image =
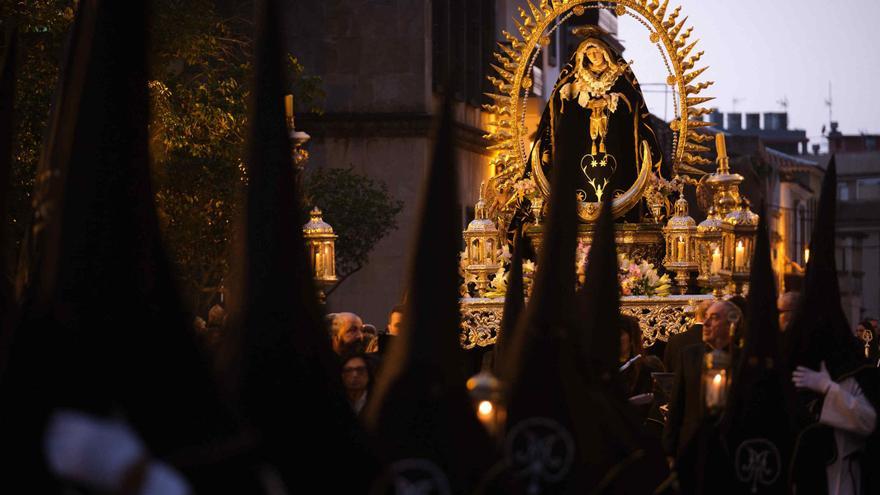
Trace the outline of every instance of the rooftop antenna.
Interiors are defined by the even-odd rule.
[[[829,126],[832,121],[832,109],[833,105],[832,94],[832,84],[829,80],[828,89],[828,97],[825,101],[825,105],[828,106],[829,117],[828,122],[829,120]]]
[[[733,97],[732,100],[732,109],[735,113],[736,110],[736,107],[739,102],[744,101],[744,98]]]
[[[783,96],[783,98],[779,100],[777,100],[777,104],[779,104],[783,111],[783,112],[787,112],[789,105],[789,101],[787,97],[788,96]]]

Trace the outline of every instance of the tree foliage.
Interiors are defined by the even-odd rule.
[[[153,179],[160,222],[170,255],[176,266],[183,294],[193,309],[199,311],[207,307],[228,272],[229,243],[240,208],[245,177],[244,146],[248,123],[247,107],[253,42],[252,3],[211,0],[155,0],[152,4],[151,41],[151,120],[150,131]],[[10,209],[15,239],[20,239],[31,216],[30,199],[36,166],[57,80],[63,45],[77,5],[76,0],[0,0],[0,25],[17,24],[21,35],[17,95],[16,148]],[[314,197],[319,198],[340,235],[338,250],[343,274],[362,266],[372,246],[389,230],[360,231],[360,226],[380,217],[392,228],[399,205],[389,198],[383,185],[346,171],[336,173],[337,187],[347,188],[362,200],[359,204],[332,190],[323,173],[313,173]],[[288,90],[295,95],[298,112],[320,113],[324,96],[319,78],[307,75],[294,56],[288,56]]]

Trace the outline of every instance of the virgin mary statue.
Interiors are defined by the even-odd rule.
[[[630,67],[612,47],[602,39],[606,35],[598,28],[591,26],[574,31],[576,35],[582,35],[584,39],[561,71],[542,116],[529,158],[529,169],[540,189],[546,194],[553,166],[573,166],[579,168],[578,196],[582,204],[596,204],[604,200],[613,200],[631,189],[643,171],[643,165],[659,171],[662,155],[657,138],[649,123],[649,114],[637,80]],[[625,216],[628,221],[641,222],[642,208],[634,208]],[[627,209],[642,202],[636,199]]]

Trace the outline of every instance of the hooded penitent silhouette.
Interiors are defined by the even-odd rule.
[[[779,349],[780,334],[776,301],[775,275],[772,269],[766,213],[762,207],[749,282],[747,321],[743,347],[732,379],[727,408],[722,416],[720,430],[728,464],[728,482],[722,484],[730,487],[730,493],[788,494],[788,467],[797,430],[794,390]],[[715,493],[719,485],[718,478],[706,477],[712,489],[707,492]]]
[[[284,86],[279,2],[274,0],[256,1],[256,40],[247,159],[247,192],[243,258],[237,270],[240,275],[240,293],[236,297],[241,306],[233,314],[233,330],[231,366],[227,371],[238,408],[246,421],[261,434],[267,458],[276,468],[289,489],[305,486],[317,486],[328,493],[366,493],[378,470],[378,463],[366,444],[366,440],[344,395],[338,360],[331,348],[305,252],[299,198],[294,179],[283,106]]]
[[[495,349],[494,368],[496,373],[500,373],[504,367],[505,354],[509,345],[514,339],[516,329],[525,305],[524,283],[523,276],[523,252],[525,248],[525,240],[520,229],[515,233],[514,242],[514,249],[508,274],[507,289],[504,303],[502,321],[500,327],[501,331],[496,340]]]
[[[374,397],[368,405],[366,419],[369,430],[381,445],[384,456],[392,464],[389,475],[379,488],[390,485],[431,487],[432,493],[470,493],[480,484],[495,459],[494,449],[486,431],[478,421],[465,387],[458,333],[460,324],[458,296],[457,256],[461,245],[458,216],[457,180],[451,104],[448,100],[443,107],[436,138],[433,160],[428,170],[421,202],[421,215],[412,254],[403,330],[392,348],[377,382]]]
[[[231,415],[225,414],[206,363],[198,349],[186,312],[182,309],[161,244],[149,175],[146,1],[118,2],[87,0],[79,3],[37,174],[27,281],[22,320],[14,332],[9,362],[0,382],[3,406],[0,410],[0,482],[17,488],[22,480],[33,493],[52,493],[52,478],[43,471],[42,432],[49,414],[59,408],[79,409],[95,415],[124,415],[155,457],[169,457],[189,447],[205,445],[237,430]]]
[[[594,491],[598,493],[649,493],[654,491],[668,475],[668,469],[659,443],[645,434],[635,412],[627,401],[620,379],[619,367],[620,345],[620,324],[618,270],[614,223],[609,202],[605,202],[597,223],[585,270],[585,285],[577,296],[578,332],[572,335],[574,353],[573,372],[580,375],[588,407],[575,411],[575,430],[580,452],[580,471],[584,474],[578,478],[583,491]],[[572,401],[572,406],[583,405],[578,401]],[[572,389],[569,393],[576,394],[578,390]]]

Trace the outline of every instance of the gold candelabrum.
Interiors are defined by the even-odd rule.
[[[743,180],[743,176],[730,172],[729,161],[724,134],[719,132],[716,136],[717,170],[706,178],[705,183],[712,191],[713,203],[709,210],[707,218],[696,227],[695,249],[697,254],[698,274],[697,281],[699,286],[711,288],[716,297],[721,297],[731,286],[737,294],[741,294],[747,286],[758,221],[758,216],[749,210],[748,204],[740,195],[739,186]]]
[[[477,296],[482,297],[489,287],[489,276],[496,273],[501,266],[499,253],[502,246],[502,238],[501,233],[493,221],[487,217],[485,204],[481,187],[481,195],[475,206],[475,219],[469,223],[467,229],[462,233],[466,247],[467,264],[465,270],[468,280],[474,282]]]

